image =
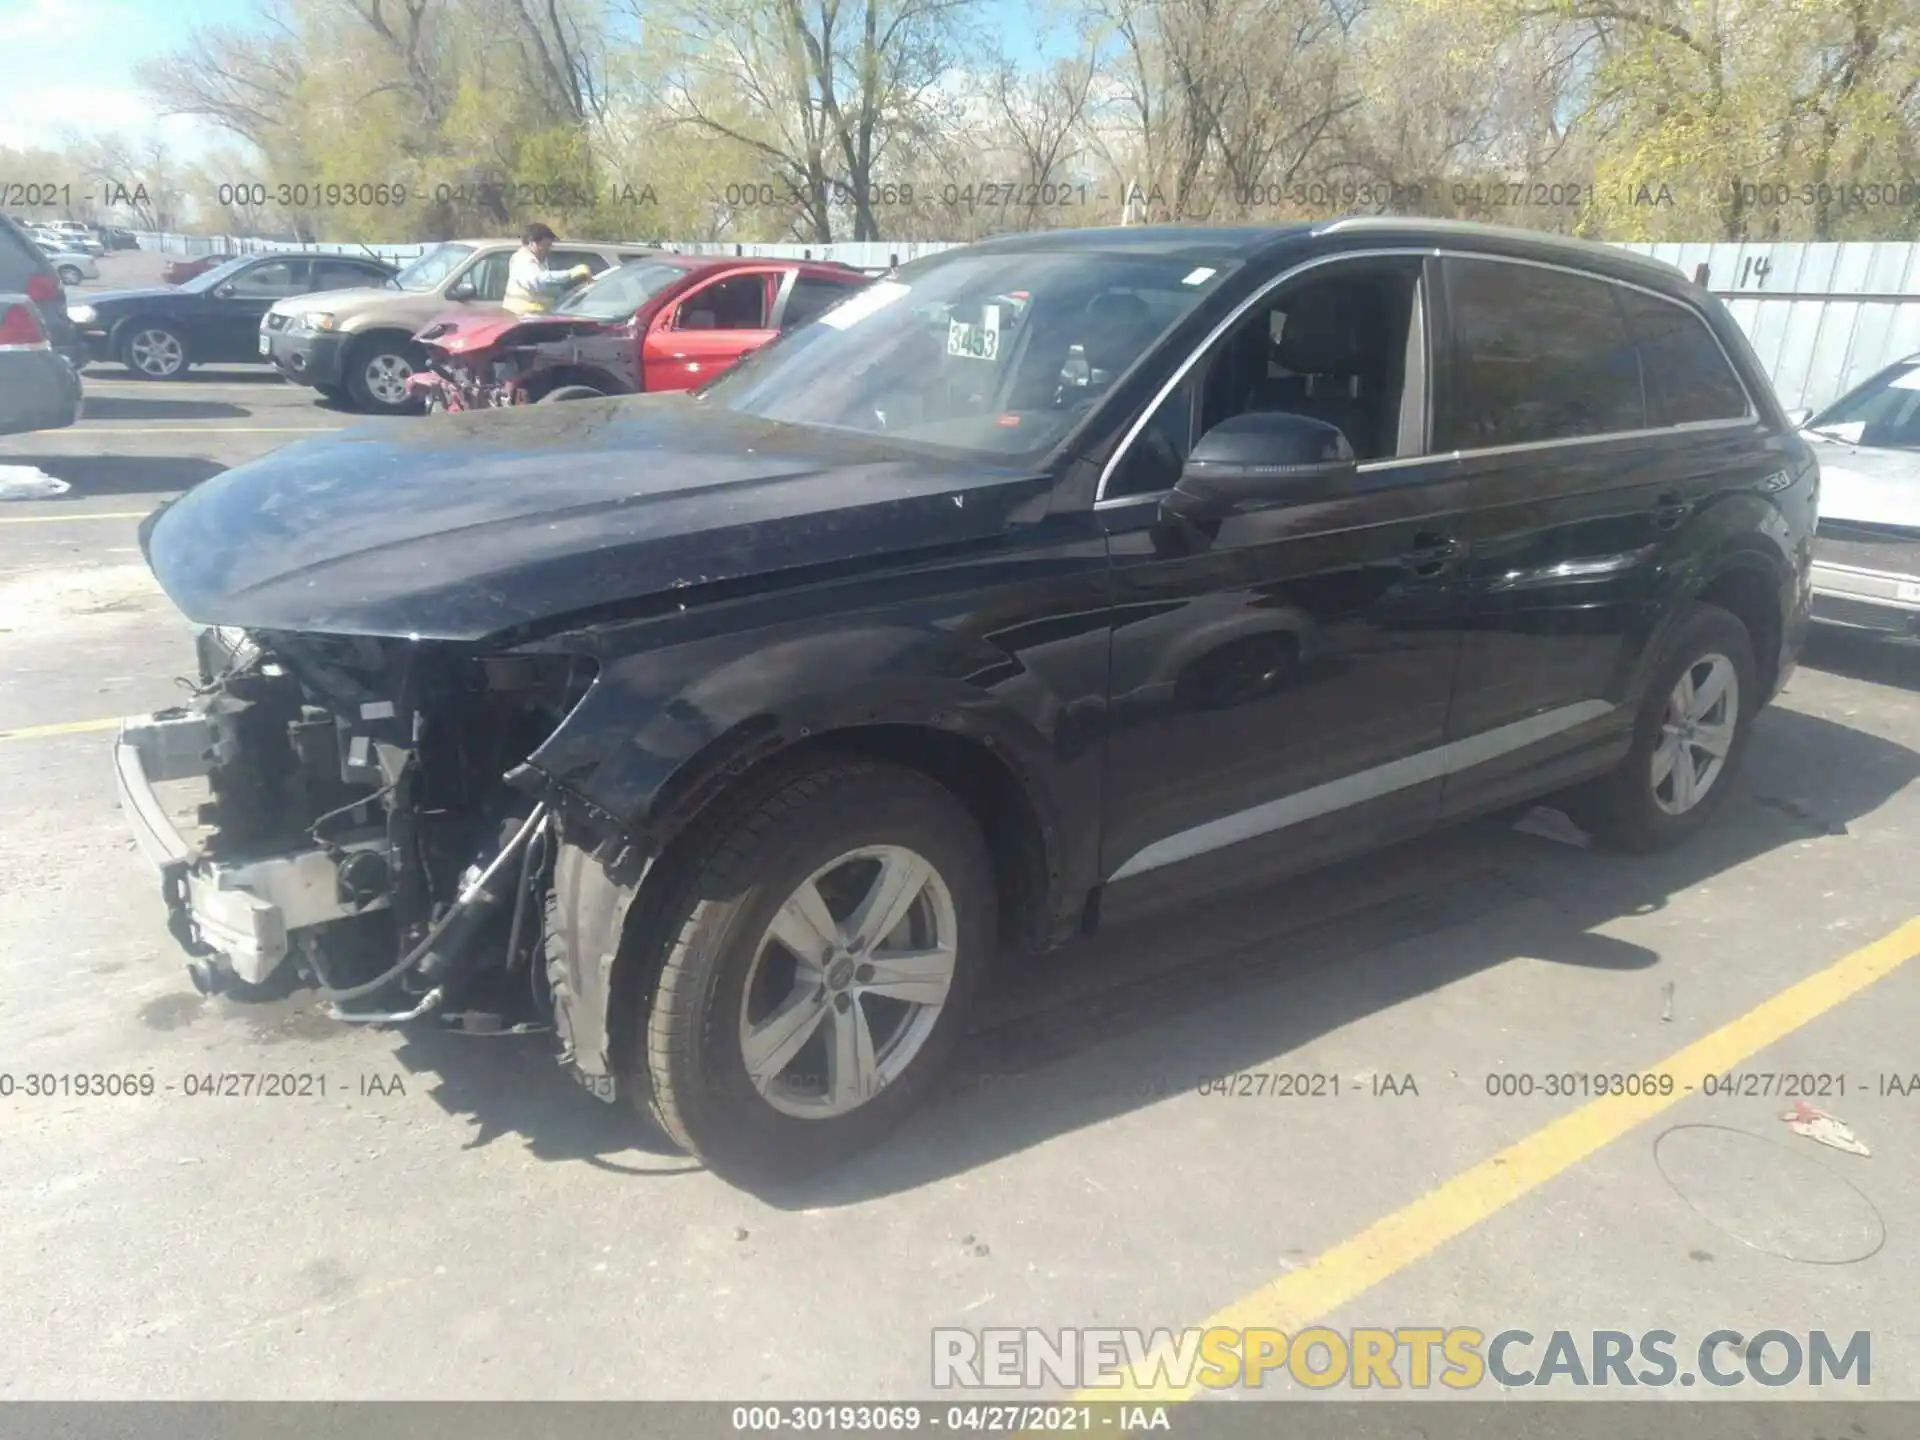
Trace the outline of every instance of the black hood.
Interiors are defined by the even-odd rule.
[[[118,307],[130,302],[143,304],[194,298],[194,293],[175,286],[162,285],[144,288],[77,292],[70,299],[70,303],[90,305],[98,310],[104,307]]]
[[[204,482],[144,523],[140,540],[156,576],[174,602],[195,622],[261,629],[474,640],[674,589],[989,538],[1020,511],[1045,507],[1044,477],[910,451],[877,438],[777,425],[678,396],[580,401],[429,418],[302,441]]]

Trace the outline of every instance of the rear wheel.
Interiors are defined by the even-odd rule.
[[[668,910],[669,940],[646,1024],[646,1063],[655,1114],[669,1134],[718,1173],[751,1180],[800,1173],[832,1165],[875,1142],[924,1097],[962,1034],[975,983],[997,944],[997,899],[987,846],[969,812],[950,792],[917,772],[878,762],[832,761],[791,778],[708,835]]]
[[[134,378],[161,380],[177,379],[186,373],[190,361],[185,340],[179,333],[166,325],[147,322],[137,322],[127,328],[120,345],[120,360]]]
[[[575,384],[559,386],[542,396],[538,403],[546,403],[584,399],[603,398],[605,393],[591,386]]]
[[[334,403],[342,403],[348,398],[346,388],[333,384],[317,384],[312,387],[325,399]]]
[[[85,278],[81,270],[76,267],[68,265],[59,267],[57,274],[65,286],[77,286]]]
[[[348,359],[347,390],[357,408],[371,413],[395,415],[414,412],[423,407],[407,386],[408,379],[422,360],[409,341],[401,337],[376,335],[367,338],[355,346]]]
[[[1694,833],[1724,803],[1743,755],[1760,695],[1750,633],[1735,615],[1710,604],[1693,604],[1677,619],[1637,716],[1632,747],[1619,767],[1568,798],[1576,820],[1624,849],[1646,851],[1667,847]]]

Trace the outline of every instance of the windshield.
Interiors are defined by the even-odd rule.
[[[624,264],[569,292],[555,309],[557,313],[609,320],[623,319],[687,274],[686,267],[654,261],[638,261]]]
[[[1920,449],[1920,363],[1904,364],[1870,380],[1809,420],[1805,428],[1816,433],[1864,446],[1878,448]]]
[[[203,292],[211,289],[229,279],[243,267],[251,257],[242,256],[227,260],[183,282],[179,288],[191,292]]]
[[[1190,257],[1052,251],[977,253],[959,251],[922,261],[851,296],[706,389],[709,402],[773,420],[874,433],[1009,459],[1037,457],[1053,447],[1165,333],[1222,283],[1231,262],[1197,263]]]
[[[433,290],[473,251],[471,246],[449,243],[443,243],[424,254],[401,269],[392,279],[391,284],[402,290],[421,292]]]

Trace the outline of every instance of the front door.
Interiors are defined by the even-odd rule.
[[[776,334],[769,322],[780,274],[776,269],[732,272],[695,287],[656,318],[643,344],[644,389],[649,392],[692,389],[716,377],[747,353],[770,341]]]
[[[1109,533],[1116,588],[1107,802],[1102,855],[1110,909],[1308,864],[1425,829],[1437,815],[1447,714],[1455,679],[1466,488],[1451,461],[1429,457],[1425,263],[1416,256],[1339,261],[1313,269],[1254,306],[1168,397],[1110,474],[1099,510]],[[1341,427],[1362,465],[1351,493],[1305,503],[1274,503],[1233,514],[1209,537],[1162,516],[1158,496],[1174,483],[1192,441],[1229,416],[1260,409],[1291,410]]]
[[[312,262],[308,258],[287,256],[264,260],[241,271],[214,291],[203,310],[196,335],[190,338],[195,361],[219,362],[258,361],[258,336],[263,316],[276,301],[308,293]]]

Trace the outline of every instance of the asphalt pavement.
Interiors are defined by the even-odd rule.
[[[374,1032],[331,1024],[310,993],[259,1006],[195,994],[114,797],[109,748],[115,717],[173,702],[192,659],[187,628],[140,563],[136,525],[165,496],[300,436],[360,421],[251,366],[144,384],[107,365],[87,374],[88,416],[72,430],[0,440],[0,464],[29,462],[72,484],[62,499],[0,504],[0,1083],[1,1398],[931,1398],[935,1327],[1470,1326],[1486,1331],[1872,1332],[1871,1397],[1919,1399],[1920,1097],[1885,1081],[1919,1071],[1920,953],[1920,647],[1819,634],[1783,698],[1759,720],[1737,789],[1716,825],[1680,852],[1631,858],[1516,831],[1511,815],[1002,968],[963,1062],[937,1103],[872,1155],[803,1187],[752,1194],[703,1173],[636,1115],[598,1105],[563,1076],[545,1039]],[[1819,1101],[1870,1153],[1849,1153],[1792,1131],[1778,1087],[1706,1094],[1705,1071],[1830,1077]],[[1553,1075],[1642,1074],[1666,1065],[1701,1077],[1656,1103],[1547,1091]],[[152,1076],[151,1096],[26,1095],[25,1076]],[[296,1076],[295,1095],[208,1096],[203,1076]]]

